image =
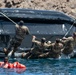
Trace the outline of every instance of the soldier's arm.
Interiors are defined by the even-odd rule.
[[[52,45],[50,44],[46,44],[48,43],[45,44],[46,48],[48,48]]]
[[[61,45],[61,53],[63,51],[65,46],[62,44]]]
[[[36,40],[36,36],[33,36],[32,41],[33,43],[40,44],[40,42]]]
[[[30,32],[27,26],[23,26],[24,32],[25,30],[26,35],[30,34]]]
[[[68,41],[72,41],[74,39],[71,37],[66,38],[61,40],[63,44],[67,43]]]
[[[67,39],[60,39],[60,43],[64,44],[65,46],[65,43],[69,40]]]
[[[19,27],[18,23],[17,25],[16,23],[15,27]]]
[[[60,39],[60,43],[64,44],[65,42],[65,40],[61,39]]]
[[[26,33],[27,35],[31,33],[30,32],[28,28],[27,27]]]
[[[73,41],[73,37],[68,37],[68,41]]]
[[[32,42],[35,42],[36,36],[32,36]]]

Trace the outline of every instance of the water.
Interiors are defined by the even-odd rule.
[[[33,59],[29,60],[23,59],[18,58],[16,59],[12,59],[8,60],[11,62],[17,61],[16,60],[25,65],[26,65],[27,68],[25,72],[21,73],[20,74],[16,72],[11,69],[12,70],[8,69],[2,69],[1,67],[0,74],[1,75],[76,75],[76,59],[62,59],[58,60],[48,59],[35,59],[31,60]]]

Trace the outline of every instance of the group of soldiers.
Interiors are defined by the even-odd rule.
[[[69,57],[69,58],[74,55],[74,51],[76,46],[76,33],[75,31],[71,37],[66,37],[68,38],[64,37],[61,39],[57,38],[54,42],[48,41],[46,41],[46,38],[41,38],[41,41],[36,40],[36,36],[32,36],[32,44],[33,44],[30,50],[30,52],[29,50],[26,54],[25,52],[20,55],[22,58],[30,59],[39,58],[54,58],[54,59],[58,58],[58,59],[64,56],[65,57]],[[26,37],[24,36],[30,34],[30,32],[27,26],[25,26],[23,21],[22,20],[18,23],[20,24],[15,25],[16,27],[16,34],[15,35],[10,41],[7,48],[4,48],[4,52],[6,56],[10,53],[11,50],[12,52],[13,57],[14,55],[14,54],[17,50],[17,49],[21,44],[24,38]]]
[[[24,59],[24,57],[28,59],[35,58],[52,58],[56,59],[65,58],[69,58],[73,56],[74,54],[75,49],[76,45],[76,31],[75,33],[74,31],[73,36],[65,38],[65,37],[61,39],[57,38],[54,42],[48,41],[47,43],[45,38],[40,39],[42,40],[40,41],[36,40],[36,36],[33,36],[32,41],[32,43],[34,43],[33,49],[32,47],[31,50],[25,54],[25,52],[22,56]]]
[[[24,36],[30,34],[28,27],[24,25],[24,23],[21,19],[18,25],[17,23],[15,26],[16,30],[15,28],[15,33],[14,37],[11,38],[6,49],[5,47],[3,50],[6,56],[10,53],[11,50],[12,52],[13,57],[14,55],[14,54],[17,50],[17,49],[21,44],[24,38],[26,37]]]

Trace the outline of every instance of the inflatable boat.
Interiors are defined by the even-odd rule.
[[[75,33],[76,29],[76,24],[75,19],[69,16],[64,14],[64,13],[56,11],[40,10],[23,9],[15,9],[17,8],[13,9],[6,8],[4,9],[0,9],[0,12],[6,15],[15,22],[17,23],[21,20],[23,20],[25,24],[29,29],[31,34],[36,36],[38,39],[39,40],[43,37],[45,37],[47,41],[49,40],[54,41],[57,37],[60,38],[64,37],[66,33],[69,31],[69,33],[68,34],[66,37],[69,36],[71,36],[74,31]],[[11,37],[12,38],[15,34],[15,25],[8,19],[4,16],[5,15],[0,14],[0,57],[4,57],[3,49],[5,46],[6,48]],[[31,35],[27,35],[23,41],[20,47],[19,46],[19,50],[18,54],[20,51],[24,51],[26,52],[30,49],[32,44],[31,39],[32,41],[32,37]],[[69,30],[71,26],[71,28],[70,32]]]

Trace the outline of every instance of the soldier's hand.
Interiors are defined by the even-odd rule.
[[[36,37],[37,36],[33,36],[34,40]]]
[[[64,40],[66,40],[66,37],[61,38]]]

